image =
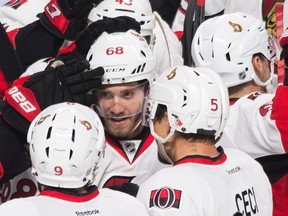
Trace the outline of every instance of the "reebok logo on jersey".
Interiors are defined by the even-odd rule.
[[[175,208],[179,209],[182,191],[180,190],[173,189],[168,187],[165,187],[163,188],[151,191],[150,198],[149,208],[154,207],[162,209]]]
[[[93,215],[100,214],[100,210],[96,209],[90,211],[89,210],[85,211],[79,211],[81,212],[76,211],[75,214],[78,216],[82,216]]]

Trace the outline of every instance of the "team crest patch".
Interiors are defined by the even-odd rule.
[[[181,198],[182,191],[180,190],[173,189],[168,187],[165,187],[163,188],[151,191],[150,198],[149,208],[155,207],[160,209],[164,209],[175,208],[179,209]]]

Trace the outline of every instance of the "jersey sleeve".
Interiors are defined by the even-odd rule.
[[[63,39],[57,37],[49,32],[41,25],[39,21],[34,22],[24,27],[12,30],[7,33],[12,44],[16,52],[18,58],[24,70],[38,60],[48,57],[53,57],[57,55],[59,49],[63,43]],[[0,70],[0,97],[4,96],[3,95],[3,91],[15,80],[8,77],[14,77],[18,78],[24,71],[19,71],[12,72],[16,74],[10,74],[9,75],[10,71],[4,71]]]
[[[224,147],[232,147],[237,148],[247,153],[253,158],[257,158],[273,154],[285,154],[287,143],[281,141],[281,129],[275,120],[275,113],[280,112],[279,105],[277,106],[272,102],[274,97],[280,97],[273,94],[266,94],[255,92],[238,99],[233,105],[230,106],[229,117],[228,121],[225,127],[223,135],[218,144]]]

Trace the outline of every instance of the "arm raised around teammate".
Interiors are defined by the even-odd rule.
[[[88,52],[95,40],[104,32],[110,33],[121,32],[125,32],[131,29],[136,30],[134,31],[140,32],[140,23],[134,19],[130,17],[126,16],[119,16],[121,17],[109,18],[104,18],[100,20],[93,22],[84,29],[79,35],[73,43],[66,47],[60,49],[59,54],[60,54],[57,58],[65,62],[67,60],[76,58],[85,59]]]
[[[94,100],[93,95],[87,94],[88,91],[101,85],[101,77],[105,71],[100,67],[93,70],[88,70],[90,65],[85,59],[81,61],[76,61],[68,62],[64,65],[59,66],[55,68],[51,67],[42,72],[36,73],[29,77],[24,77],[20,78],[14,82],[13,86],[5,91],[5,104],[2,110],[2,115],[5,120],[15,128],[26,134],[30,123],[41,110],[53,104],[61,102],[77,102],[87,106]]]

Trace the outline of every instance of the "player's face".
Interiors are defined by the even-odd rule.
[[[140,86],[138,82],[133,82],[131,83],[123,84],[105,85],[102,90],[97,91],[98,101],[98,105],[100,109],[100,114],[103,118],[103,123],[106,131],[112,135],[121,138],[132,138],[139,134],[142,130],[141,119],[141,113],[144,99],[145,95],[145,84],[141,84]]]

